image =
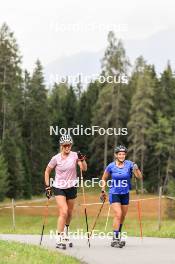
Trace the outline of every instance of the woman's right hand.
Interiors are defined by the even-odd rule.
[[[100,196],[100,200],[104,203],[106,200],[107,196],[105,191],[103,190],[102,189]]]
[[[50,186],[46,186],[45,189],[46,196],[49,200],[52,196],[52,190]]]

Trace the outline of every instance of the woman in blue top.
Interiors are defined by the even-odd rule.
[[[131,183],[132,173],[134,173],[135,177],[141,179],[142,175],[137,165],[133,162],[125,159],[126,157],[127,151],[126,147],[120,145],[115,148],[114,153],[115,157],[115,161],[110,163],[106,168],[102,177],[103,185],[101,193],[101,200],[106,200],[106,194],[105,189],[107,180],[110,175],[111,179],[109,187],[109,201],[114,212],[113,227],[113,234],[114,232],[113,241],[110,246],[120,247],[124,246],[125,242],[120,240],[122,227],[124,220],[128,210],[129,200],[129,192],[131,188]]]

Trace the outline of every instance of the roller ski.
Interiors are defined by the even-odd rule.
[[[123,243],[126,241],[120,241],[120,240],[118,237],[117,239],[113,239],[113,241],[111,243],[111,247],[119,248],[123,248],[125,244]]]
[[[122,245],[123,248],[126,244],[126,241],[124,240],[120,240],[120,244]]]
[[[68,236],[65,236],[63,240],[67,246],[68,245],[69,247],[73,247],[73,244],[70,240]]]
[[[65,250],[66,248],[66,244],[65,243],[57,242],[56,244],[56,248],[62,249]]]
[[[56,248],[65,250],[66,248],[66,243],[62,235],[58,235],[58,238],[56,244]]]
[[[70,226],[65,226],[64,231],[64,236],[63,240],[65,241],[66,245],[70,246],[68,247],[73,247],[73,244],[70,240],[69,233],[68,229],[69,231],[68,227]]]

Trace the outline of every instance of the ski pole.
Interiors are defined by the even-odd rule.
[[[143,231],[142,227],[141,212],[141,203],[139,199],[139,194],[137,180],[135,176],[135,185],[137,197],[137,205],[138,217],[140,229],[140,236],[142,240],[143,238]]]
[[[137,181],[136,177],[134,177],[135,183],[136,194],[138,195],[139,194]]]
[[[141,214],[141,207],[140,200],[137,201],[137,202],[138,216],[140,228],[140,236],[142,240],[143,238],[143,234],[142,227]]]
[[[109,204],[109,207],[106,221],[105,228],[105,232],[107,229],[108,221],[110,212],[110,208],[111,208]]]
[[[43,236],[46,223],[48,216],[48,210],[49,202],[49,198],[47,198],[46,206],[45,211],[43,224],[42,229],[40,241],[40,244],[39,245],[43,244],[42,243]]]
[[[81,182],[83,194],[84,205],[84,209],[86,224],[87,233],[88,239],[88,243],[90,249],[90,247],[89,230],[88,221],[87,212],[86,203],[85,192],[84,187],[83,176],[82,171],[80,168],[81,178]]]
[[[105,202],[104,200],[100,207],[99,211],[96,217],[93,225],[90,233],[89,237],[91,237],[93,231],[96,225],[96,224],[101,212]]]

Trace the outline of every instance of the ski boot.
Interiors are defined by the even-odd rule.
[[[122,248],[124,246],[123,243],[122,244],[119,238],[116,239],[113,239],[112,243],[111,241],[111,247]]]

